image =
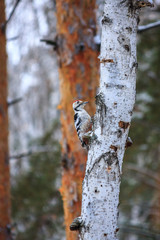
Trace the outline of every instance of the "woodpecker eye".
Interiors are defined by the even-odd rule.
[[[76,102],[79,103],[79,101]]]

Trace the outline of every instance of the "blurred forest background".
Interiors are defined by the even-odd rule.
[[[12,221],[16,240],[59,240],[65,239],[65,231],[62,200],[59,191],[61,184],[61,154],[60,141],[61,137],[60,126],[60,114],[57,106],[60,100],[57,56],[52,46],[44,44],[40,39],[49,39],[54,40],[56,36],[56,4],[54,0],[22,0],[18,5],[11,19],[7,25],[8,80],[9,85],[8,102],[12,99],[23,98],[17,104],[9,106],[9,136],[11,179]],[[134,143],[132,147],[126,151],[124,160],[122,182],[121,187],[119,224],[120,228],[119,234],[121,240],[135,240],[160,239],[160,106],[160,26],[138,34],[138,63],[137,86],[137,96],[130,134]],[[160,20],[160,1],[156,0],[154,8],[141,10],[140,26]],[[103,0],[97,0],[97,31],[96,42],[100,33],[100,18],[103,7]],[[6,19],[8,19],[16,0],[6,0]]]

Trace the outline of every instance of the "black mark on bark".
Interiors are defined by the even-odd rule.
[[[122,135],[122,130],[119,129],[117,132],[117,136],[119,139]]]
[[[126,29],[130,34],[132,32],[132,28],[130,27],[126,27]]]
[[[112,24],[113,21],[111,21],[113,20],[108,17],[104,16],[103,15],[102,24],[106,24],[104,25],[109,24],[109,25]]]
[[[129,52],[130,51],[130,47],[126,44],[122,46],[125,47],[123,48]]]
[[[69,158],[67,154],[64,154],[62,157],[62,162],[61,160],[62,164],[62,167],[66,170],[68,170],[74,167],[74,165],[75,159],[73,157]]]
[[[99,191],[96,187],[94,191],[96,192],[94,193],[96,193],[100,192]]]
[[[134,68],[135,68],[135,72],[138,68],[138,63],[137,62],[133,62],[131,69],[131,73]]]
[[[82,42],[81,42],[75,45],[75,53],[77,54],[84,51],[85,47],[84,43]]]
[[[106,88],[114,88],[115,87],[117,89],[124,89],[125,87],[125,85],[117,84],[107,83],[109,84],[105,84]]]
[[[130,41],[127,37],[126,39],[126,36],[122,34],[121,33],[117,39],[120,45],[122,45],[124,49],[128,51],[129,53],[130,49]]]

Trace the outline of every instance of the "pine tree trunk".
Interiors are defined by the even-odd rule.
[[[95,1],[85,0],[82,1],[78,0],[58,0],[56,4],[57,12],[57,28],[58,32],[57,41],[57,50],[59,58],[59,72],[60,80],[61,102],[59,108],[61,111],[62,139],[61,143],[63,156],[62,161],[63,170],[62,179],[62,186],[60,190],[63,198],[64,209],[67,240],[74,240],[78,238],[77,232],[71,232],[69,227],[74,218],[80,215],[81,207],[82,185],[82,181],[84,177],[85,167],[87,156],[87,152],[81,147],[74,125],[72,104],[74,100],[78,99],[85,100],[89,100],[90,104],[89,105],[90,113],[94,114],[95,110],[94,102],[95,102],[94,97],[96,93],[96,89],[98,84],[98,54],[97,47],[93,40],[96,32]]]
[[[83,184],[82,207],[81,217],[83,222],[80,232],[80,240],[117,240],[118,225],[117,227],[118,213],[120,183],[120,179],[122,172],[122,165],[126,142],[130,125],[133,108],[135,102],[136,70],[137,66],[136,51],[136,42],[138,15],[138,10],[132,5],[132,1],[110,0],[105,1],[102,23],[101,51],[100,58],[100,87],[99,92],[96,97],[96,103],[97,109],[95,117],[94,130],[94,138],[89,149],[85,176]]]
[[[8,123],[7,102],[7,63],[6,46],[6,42],[5,33],[0,28],[0,240],[6,240],[10,239],[9,236],[10,233],[8,228],[10,223],[10,178],[9,171],[8,150]],[[0,25],[5,22],[5,2],[6,1],[2,0],[0,2]]]

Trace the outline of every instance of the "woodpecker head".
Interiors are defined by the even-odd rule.
[[[76,113],[77,110],[77,112],[82,110],[84,107],[88,102],[84,102],[80,100],[77,100],[73,102],[73,109]]]

